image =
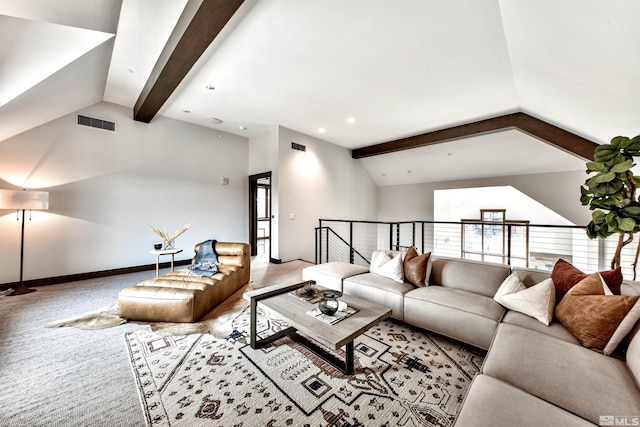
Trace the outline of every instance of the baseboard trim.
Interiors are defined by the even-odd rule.
[[[281,264],[282,262],[282,260],[281,259],[271,258],[270,259],[270,263],[277,264]]]
[[[143,265],[91,272],[45,278],[28,280],[23,282],[26,287],[31,287],[44,286],[77,281],[105,277],[151,270],[155,270],[156,263]],[[12,282],[8,283],[0,284],[0,289],[7,289],[17,286],[20,282]],[[173,266],[179,266],[191,264],[192,260],[176,260]],[[170,262],[160,262],[160,268],[170,268]]]

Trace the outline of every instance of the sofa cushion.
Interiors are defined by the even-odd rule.
[[[418,326],[473,345],[483,349],[488,349],[497,326],[505,312],[504,308],[491,298],[457,289],[453,289],[440,286],[430,286],[422,288],[415,288],[405,295],[404,308],[404,318],[405,322]]]
[[[553,282],[550,278],[530,287],[526,287],[519,278],[517,273],[514,272],[504,281],[496,293],[493,299],[506,308],[520,312],[532,317],[544,324],[548,326],[553,318],[555,306],[555,291]]]
[[[630,334],[632,339],[630,341],[626,353],[626,359],[629,369],[633,375],[635,379],[637,385],[640,389],[640,323],[635,327],[633,332]]]
[[[434,258],[432,264],[432,269],[429,283],[471,292],[492,298],[504,280],[510,273],[510,267],[506,265],[486,263],[473,261],[448,258]]]
[[[369,267],[343,262],[329,262],[306,267],[302,271],[302,280],[305,281],[313,280],[320,286],[335,290],[342,291],[343,287],[342,283],[344,278],[368,272]]]
[[[515,426],[524,427],[553,426],[593,426],[589,422],[504,382],[486,375],[478,375],[474,379],[455,422],[454,427],[511,427]]]
[[[579,341],[558,321],[553,321],[547,326],[533,318],[517,311],[509,310],[502,319],[502,323],[506,323],[530,329],[577,345],[580,345]]]
[[[213,288],[208,286],[203,290],[191,288],[140,286],[130,286],[119,291],[118,298],[118,313],[119,317],[131,320],[148,321],[158,321],[182,323],[194,322],[209,311],[209,301]]]
[[[499,327],[482,369],[483,373],[499,379],[590,421],[597,425],[601,415],[614,414],[637,414],[640,407],[640,391],[628,369],[626,363],[615,358],[607,357],[584,348],[529,329],[503,323]]]
[[[589,276],[570,289],[556,309],[556,315],[558,319],[578,340],[583,346],[610,356],[626,336],[632,329],[640,317],[640,295],[632,296],[610,295],[611,291],[607,287],[599,272]]]
[[[406,280],[410,283],[416,286],[421,287],[427,286],[429,270],[430,262],[429,264],[431,252],[419,255],[414,247],[412,245],[405,255],[404,264],[404,275]]]
[[[584,273],[565,260],[559,258],[554,265],[551,275],[556,289],[556,304],[558,304],[567,292],[574,286],[590,274]],[[601,271],[600,273],[611,290],[616,295],[620,295],[620,288],[623,278],[620,267],[613,270]]]
[[[408,283],[400,283],[384,277],[371,273],[366,273],[343,279],[343,293],[361,298],[388,307],[392,309],[392,317],[398,320],[403,320],[404,304],[404,294],[416,287]]]

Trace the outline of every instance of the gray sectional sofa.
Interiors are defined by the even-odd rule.
[[[614,416],[615,425],[640,425],[640,413],[640,325],[636,325],[624,346],[624,354],[613,357],[603,355],[580,345],[577,339],[555,319],[548,327],[535,319],[519,312],[507,310],[492,298],[502,283],[512,272],[516,272],[525,286],[530,287],[550,277],[550,272],[486,263],[439,257],[430,257],[429,287],[415,287],[408,283],[402,283],[371,273],[367,267],[343,263],[325,263],[303,269],[303,278],[392,308],[393,318],[446,336],[488,350],[481,372],[472,382],[455,423],[455,427],[510,426],[564,426],[607,425]],[[624,282],[621,289],[623,295],[640,295],[640,282]]]

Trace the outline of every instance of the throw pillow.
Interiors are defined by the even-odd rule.
[[[389,278],[395,281],[402,283],[404,282],[403,271],[402,258],[401,254],[398,254],[393,257],[386,253],[378,256],[376,260],[376,265],[372,272],[372,273]]]
[[[554,265],[551,275],[556,291],[556,302],[559,303],[566,293],[574,286],[589,275],[583,272],[568,262],[560,258]],[[623,279],[622,273],[620,267],[615,268],[617,269],[599,272],[612,292],[618,296],[621,292],[620,287],[622,283]]]
[[[431,253],[431,251],[421,255],[420,256],[412,245],[406,253],[404,261],[404,276],[407,281],[415,286],[422,287],[427,286],[428,280],[428,264]]]
[[[506,308],[522,313],[534,318],[544,324],[548,326],[553,318],[555,306],[555,290],[553,282],[550,278],[528,288],[524,285],[516,273],[513,273],[506,278],[496,293],[494,299]]]
[[[373,251],[371,258],[369,272],[373,273],[377,266],[391,259],[398,252],[392,252],[381,249],[376,249],[378,250]]]
[[[583,346],[610,356],[619,344],[634,326],[640,316],[640,295],[632,296],[611,295],[603,278],[598,272],[588,276],[570,290],[556,308],[555,315],[565,328],[574,335]]]

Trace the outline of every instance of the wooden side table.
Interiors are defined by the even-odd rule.
[[[171,270],[173,273],[174,269],[174,258],[175,254],[182,252],[182,249],[168,249],[164,250],[153,250],[149,253],[156,256],[156,277],[160,276],[159,275],[159,259],[161,255],[171,255]]]

